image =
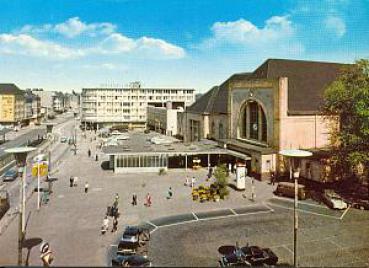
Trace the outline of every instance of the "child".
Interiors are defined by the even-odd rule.
[[[173,188],[169,187],[167,199],[171,199],[173,195],[172,189]]]

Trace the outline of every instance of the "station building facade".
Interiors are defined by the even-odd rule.
[[[272,173],[282,173],[286,171],[285,162],[278,154],[280,150],[296,148],[316,151],[329,145],[329,132],[336,122],[333,118],[327,119],[319,112],[323,97],[323,93],[326,87],[337,78],[345,64],[321,62],[275,59],[268,59],[253,72],[239,73],[233,75],[219,86],[215,86],[186,110],[181,121],[182,134],[186,143],[206,138],[215,140],[223,146],[228,149],[243,153],[251,157],[249,164],[249,169],[253,175],[262,179],[270,178]],[[320,178],[326,176],[320,165],[319,159],[304,160],[301,174],[308,174]]]

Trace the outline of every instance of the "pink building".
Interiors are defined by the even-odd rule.
[[[316,151],[325,147],[329,142],[329,132],[335,120],[325,120],[318,110],[322,102],[322,95],[326,87],[337,78],[344,64],[278,59],[268,59],[253,72],[234,74],[219,86],[215,86],[185,111],[182,119],[184,142],[190,142],[205,138],[214,139],[227,148],[250,156],[251,160],[248,164],[250,171],[263,179],[270,177],[271,172],[285,172],[285,164],[282,158],[278,155],[278,151],[285,149],[298,148]],[[324,180],[325,174],[319,159],[313,157],[303,162],[302,175],[317,180]]]

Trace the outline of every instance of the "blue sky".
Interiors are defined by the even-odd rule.
[[[122,85],[139,80],[146,87],[191,87],[203,92],[227,79],[232,73],[251,71],[268,58],[282,58],[344,62],[352,62],[360,58],[369,58],[369,0],[208,0],[87,0],[81,1],[63,0],[50,0],[46,1],[34,0],[0,0],[0,82],[14,82],[21,88],[36,87],[66,91],[79,90],[83,87],[93,87],[112,83]]]

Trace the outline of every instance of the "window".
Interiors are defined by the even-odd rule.
[[[246,139],[256,140],[262,142],[267,142],[267,129],[268,131],[267,123],[267,119],[264,111],[260,104],[255,101],[249,101],[242,107],[240,112],[239,121],[238,134],[239,138]]]

